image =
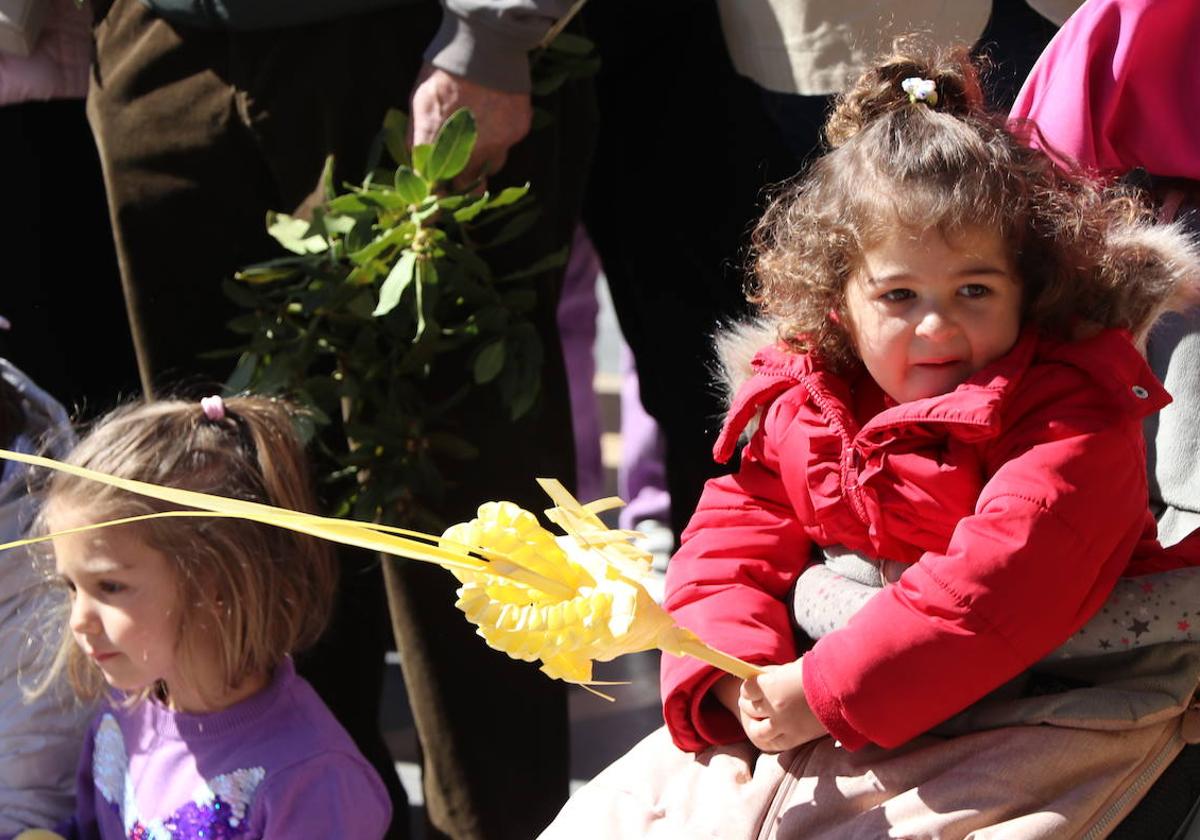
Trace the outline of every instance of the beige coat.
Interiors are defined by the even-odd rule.
[[[937,42],[975,44],[986,26],[993,2],[985,0],[718,0],[725,40],[736,70],[761,86],[777,92],[816,95],[835,94],[856,78],[899,34],[922,32]],[[1082,0],[1029,0],[1030,6],[1055,23],[1062,24]]]
[[[855,838],[1098,838],[1106,836],[1132,809],[1186,743],[1200,742],[1200,711],[1193,699],[1200,677],[1200,643],[1172,643],[1080,662],[1060,663],[1032,677],[1045,685],[1064,678],[1094,682],[1092,687],[1013,700],[1013,685],[978,703],[933,732],[892,751],[871,747],[851,754],[826,738],[777,755],[759,754],[747,741],[692,755],[675,749],[665,729],[657,730],[578,792],[542,836],[543,840],[574,840],[628,838],[763,840],[851,840]]]

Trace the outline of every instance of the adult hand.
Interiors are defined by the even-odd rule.
[[[531,125],[532,109],[529,94],[507,92],[484,86],[425,63],[413,90],[410,105],[411,143],[431,143],[445,120],[463,106],[471,111],[477,124],[478,137],[467,166],[454,180],[454,187],[460,188],[478,179],[485,179],[503,166],[510,148],[528,134]]]
[[[774,753],[785,751],[827,734],[823,726],[812,711],[804,694],[802,675],[803,659],[781,666],[769,666],[764,674],[746,680],[742,683],[738,700],[739,717],[750,741],[763,752]]]

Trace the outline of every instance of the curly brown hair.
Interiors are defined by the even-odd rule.
[[[319,539],[236,518],[173,517],[111,527],[134,529],[138,537],[174,564],[181,607],[177,632],[180,657],[186,662],[199,638],[217,638],[225,685],[209,687],[216,693],[242,685],[247,678],[270,671],[284,656],[313,644],[327,624],[337,582],[337,565],[328,544]],[[125,478],[309,512],[317,509],[305,453],[292,424],[295,409],[283,401],[261,397],[238,397],[225,400],[225,418],[209,420],[197,401],[164,400],[126,405],[101,418],[67,457],[69,463]],[[41,530],[61,512],[93,523],[178,509],[178,505],[135,494],[58,471],[47,478]],[[76,692],[83,698],[96,697],[105,687],[97,666],[77,648],[64,616],[59,649],[44,686],[64,668]],[[154,685],[137,697],[163,689]]]
[[[778,189],[753,234],[751,300],[780,322],[780,338],[795,352],[817,351],[837,368],[856,357],[842,315],[846,283],[868,249],[899,227],[920,231],[936,227],[950,242],[958,231],[974,227],[997,230],[1007,244],[1022,285],[1023,322],[1066,337],[1078,322],[1130,327],[1147,318],[1150,304],[1131,297],[1126,270],[1112,265],[1108,245],[1111,232],[1148,219],[1148,210],[1129,194],[1102,186],[1080,173],[1058,170],[1049,156],[1023,142],[1032,127],[1012,127],[985,109],[978,71],[966,48],[939,49],[911,35],[897,40],[890,55],[862,75],[851,89],[839,98],[824,130],[830,151],[816,160],[808,172]],[[909,77],[927,78],[936,84],[937,105],[911,101],[900,85]]]

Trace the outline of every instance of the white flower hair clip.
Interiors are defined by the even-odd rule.
[[[921,102],[931,107],[936,106],[938,99],[935,81],[918,77],[908,77],[901,82],[901,89],[908,94],[911,103]]]

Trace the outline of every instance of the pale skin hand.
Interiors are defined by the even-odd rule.
[[[803,691],[802,659],[782,666],[767,666],[765,674],[742,681],[732,676],[723,677],[712,689],[716,698],[738,718],[751,743],[761,751],[769,753],[782,752],[826,735],[826,731],[809,706]]]
[[[507,92],[487,87],[425,63],[413,90],[410,103],[412,145],[431,143],[440,127],[455,111],[465,107],[471,111],[477,123],[478,138],[467,166],[453,181],[453,185],[460,189],[499,170],[505,162],[509,149],[527,135],[531,127],[532,109],[529,94]]]

